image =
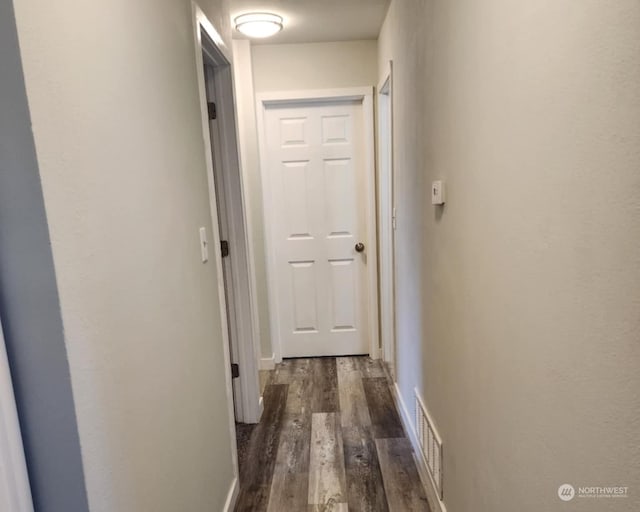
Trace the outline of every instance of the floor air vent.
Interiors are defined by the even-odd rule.
[[[442,468],[443,452],[441,439],[436,431],[425,406],[421,399],[416,392],[415,398],[416,406],[416,432],[423,456],[426,462],[427,468],[435,486],[440,499],[443,500],[443,484],[442,480],[443,476]]]

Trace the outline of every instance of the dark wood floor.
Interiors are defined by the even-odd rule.
[[[363,512],[368,511],[395,512],[430,511],[416,468],[410,443],[406,437],[394,404],[390,386],[380,363],[364,357],[285,360],[264,379],[264,411],[261,423],[253,428],[239,425],[240,492],[235,510],[239,512]]]

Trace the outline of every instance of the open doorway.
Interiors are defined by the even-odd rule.
[[[228,356],[227,374],[228,394],[234,406],[233,415],[237,423],[257,423],[261,417],[262,407],[259,387],[257,342],[258,320],[253,303],[252,294],[255,286],[250,259],[242,178],[238,153],[232,74],[229,55],[218,33],[201,12],[195,12],[197,36],[197,63],[200,80],[200,93],[209,185],[209,192],[214,235],[209,248],[209,255],[216,265],[220,284],[219,293],[222,321],[226,323],[225,342],[228,346],[225,352]]]
[[[389,62],[383,74],[378,90],[378,193],[379,222],[380,230],[380,301],[381,323],[382,356],[393,379],[395,380],[396,359],[395,320],[395,268],[394,264],[395,244],[396,213],[394,191],[393,142],[393,100],[392,63]]]
[[[217,111],[218,107],[216,92],[216,78],[215,65],[212,59],[205,52],[203,62],[211,147],[212,153],[216,208],[220,241],[219,253],[222,259],[222,266],[228,339],[231,367],[231,380],[233,391],[234,413],[236,421],[242,422],[244,418],[242,403],[243,390],[239,381],[240,367],[238,329],[238,324],[234,296],[234,275],[235,266],[230,255],[231,221],[233,214],[228,203],[227,193],[229,177],[225,177],[225,171],[221,156],[221,137]]]

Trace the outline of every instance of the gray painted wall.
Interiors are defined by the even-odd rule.
[[[25,85],[49,230],[89,506],[91,512],[133,512],[222,511],[236,481],[232,410],[227,388],[225,353],[216,259],[201,263],[199,232],[204,227],[211,241],[213,230],[196,63],[202,58],[196,52],[191,0],[111,0],[92,2],[90,8],[79,9],[76,1],[19,0],[14,3]],[[221,38],[230,58],[230,21],[226,0],[198,0]]]
[[[483,0],[393,0],[380,37],[380,68],[393,58],[395,194],[397,199],[396,264],[397,377],[402,396],[412,418],[415,387],[419,390],[443,440],[444,501],[449,512],[638,512],[640,508],[640,108],[640,4],[639,0]],[[629,486],[628,499],[576,499],[569,504],[558,499],[558,487],[566,482],[578,487],[609,485]],[[431,181],[446,180],[447,204],[441,209],[430,205]]]
[[[23,436],[35,508],[39,512],[82,512],[88,510],[77,428],[54,269],[21,63],[12,2],[0,2],[0,314],[3,324]]]

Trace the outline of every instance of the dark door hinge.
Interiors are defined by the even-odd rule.
[[[235,363],[232,363],[231,366],[231,375],[233,379],[238,378],[240,374],[239,369],[239,365]]]
[[[229,245],[228,241],[224,240],[222,240],[221,243],[221,251],[222,257],[225,257],[229,256]]]
[[[208,110],[209,120],[213,120],[217,119],[217,113],[216,104],[213,102],[208,102],[207,107],[208,105]]]

